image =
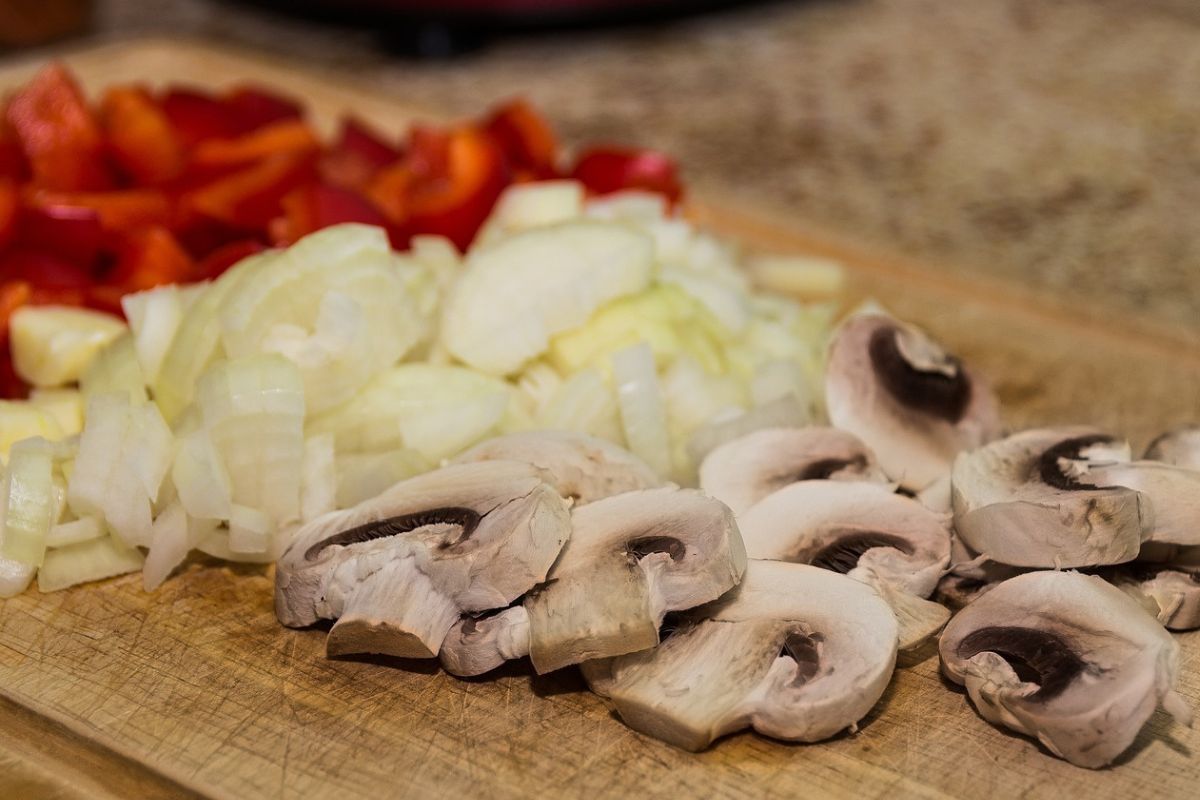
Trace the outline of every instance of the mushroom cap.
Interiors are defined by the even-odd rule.
[[[1190,630],[1200,627],[1200,568],[1186,568],[1140,562],[1115,567],[1107,577],[1113,584],[1140,600],[1147,600],[1152,607],[1151,611],[1167,629],[1177,631]]]
[[[822,740],[853,726],[874,707],[890,679],[896,661],[898,628],[890,609],[871,587],[835,573],[806,565],[751,560],[739,588],[714,603],[687,614],[680,627],[655,649],[583,665],[585,677],[596,691],[610,697],[622,719],[634,729],[688,750],[702,750],[718,737],[746,727],[779,739],[809,742]]]
[[[1186,427],[1164,433],[1151,442],[1144,455],[1146,459],[1159,461],[1176,466],[1200,470],[1200,427]]]
[[[855,577],[857,570],[868,569],[893,586],[920,597],[929,597],[949,563],[951,551],[948,516],[931,512],[917,501],[894,493],[884,484],[813,480],[792,484],[763,499],[738,518],[748,557],[811,564]]]
[[[529,617],[530,658],[539,674],[590,659],[619,655],[656,646],[662,617],[669,611],[688,609],[715,599],[736,585],[745,568],[746,557],[743,543],[731,511],[721,503],[694,490],[665,487],[615,495],[575,509],[572,513],[572,534],[544,585],[523,602]]]
[[[756,431],[716,447],[703,459],[699,474],[701,488],[730,507],[739,516],[756,503],[777,490],[796,482],[818,480],[873,481],[882,483],[887,481],[868,448],[853,434],[827,427],[772,428]]]
[[[1097,464],[1128,460],[1128,446],[1089,427],[1026,430],[957,457],[952,474],[952,499],[956,533],[972,551],[1006,565],[1037,568],[1093,566],[1126,562],[1135,559],[1148,526],[1150,511],[1137,491],[1119,486],[1095,486],[1080,481]]]
[[[843,322],[832,339],[826,371],[826,404],[832,424],[855,434],[873,450],[884,472],[907,488],[919,491],[949,472],[956,453],[979,446],[1001,434],[998,402],[988,384],[916,328],[879,312],[853,315]]]
[[[546,480],[552,483],[562,495],[580,505],[623,492],[661,486],[665,484],[647,464],[631,453],[605,440],[582,433],[562,431],[528,431],[498,437],[484,441],[455,458],[454,463],[500,460],[520,461],[532,464],[544,472]]]
[[[287,626],[305,626],[322,619],[337,619],[327,642],[328,653],[376,652],[406,657],[436,657],[442,640],[461,613],[503,607],[544,579],[570,532],[570,516],[566,502],[533,465],[511,461],[491,461],[446,467],[402,482],[377,497],[346,510],[328,513],[302,527],[277,564],[275,602],[278,619]]]
[[[938,646],[944,673],[953,681],[964,685],[979,714],[989,721],[1038,738],[1051,752],[1079,766],[1097,768],[1109,764],[1132,743],[1139,730],[1160,703],[1184,722],[1191,714],[1173,688],[1178,674],[1179,648],[1164,628],[1137,602],[1099,577],[1072,572],[1042,571],[1021,575],[998,584],[961,610],[944,629]]]
[[[1097,486],[1119,486],[1138,491],[1148,502],[1149,509],[1147,541],[1160,542],[1191,546],[1200,545],[1200,470],[1176,466],[1156,461],[1143,460],[1124,463],[1107,464],[1090,467],[1078,480]]]

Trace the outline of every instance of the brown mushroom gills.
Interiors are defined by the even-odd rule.
[[[477,527],[481,519],[480,514],[470,508],[452,507],[419,512],[388,518],[365,524],[346,530],[314,544],[305,553],[305,560],[311,561],[327,548],[335,545],[346,546],[409,533],[424,528],[434,526],[453,526],[459,529],[458,535],[452,539],[446,539],[438,545],[440,549],[448,549],[468,539]]]
[[[962,370],[959,360],[948,354],[944,356],[946,370],[922,370],[912,364],[902,351],[899,341],[901,331],[894,327],[882,327],[873,332],[868,345],[868,352],[873,366],[882,384],[892,397],[906,407],[955,423],[962,419],[970,403],[972,391],[970,382]]]
[[[805,684],[818,674],[821,662],[820,655],[820,646],[825,638],[818,632],[808,633],[801,631],[791,631],[785,637],[780,655],[789,657],[797,663],[797,673],[792,682],[793,687]]]
[[[962,640],[957,649],[958,658],[967,660],[981,652],[990,651],[1004,659],[1012,668],[1021,681],[1037,684],[1040,688],[1028,699],[1045,702],[1059,696],[1086,668],[1086,664],[1061,637],[1043,630],[1013,626],[995,626],[976,630]]]
[[[870,549],[881,547],[892,547],[910,556],[914,550],[909,543],[897,536],[875,531],[847,531],[845,535],[841,536],[806,559],[798,558],[793,560],[802,562],[806,560],[809,564],[843,574],[847,574],[856,567],[861,556]]]
[[[1082,483],[1074,477],[1064,472],[1060,463],[1063,460],[1075,461],[1085,459],[1082,453],[1087,448],[1100,444],[1109,444],[1115,441],[1112,437],[1104,435],[1088,435],[1064,440],[1045,450],[1035,464],[1038,474],[1043,483],[1064,491],[1109,489],[1114,487],[1105,487]]]

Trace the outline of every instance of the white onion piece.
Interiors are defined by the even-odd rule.
[[[176,502],[167,506],[154,521],[150,546],[143,565],[143,585],[146,591],[152,591],[162,584],[175,568],[185,560],[194,543],[189,536],[188,518],[182,505]]]
[[[37,571],[35,567],[0,556],[0,599],[13,597],[23,592],[29,585]]]
[[[114,340],[98,353],[84,372],[80,380],[80,386],[85,397],[103,393],[122,392],[127,393],[133,402],[139,403],[147,401],[146,382],[139,364],[131,334],[125,333]]]
[[[149,385],[153,385],[157,378],[163,361],[183,318],[183,303],[179,287],[175,285],[168,285],[128,295],[122,298],[122,307],[132,332],[136,354],[144,377]]]
[[[0,545],[0,556],[35,567],[42,565],[46,547],[46,536],[54,522],[53,454],[49,442],[36,438],[19,442],[12,447],[6,472],[3,496],[5,502],[4,535]]]
[[[305,441],[302,470],[301,499],[301,522],[307,522],[336,508],[337,479],[335,463],[335,452],[333,435],[325,434],[310,437]]]
[[[106,537],[48,551],[43,564],[37,575],[38,590],[42,592],[53,592],[79,584],[108,578],[140,570],[144,562],[142,554],[135,548],[125,546],[113,537]]]
[[[336,457],[337,486],[336,503],[338,508],[348,508],[378,495],[401,481],[429,471],[434,465],[416,450],[403,448],[381,453],[353,454]]]
[[[14,368],[20,377],[34,386],[50,388],[62,386],[77,381],[96,356],[107,344],[126,331],[124,322],[113,315],[89,309],[65,306],[27,305],[14,310],[9,321],[10,344]]]
[[[30,393],[29,404],[44,411],[53,417],[61,431],[61,437],[76,435],[82,431],[84,406],[82,393],[76,389],[35,389]],[[54,442],[54,437],[44,437]]]
[[[242,554],[266,554],[270,548],[273,526],[271,518],[263,512],[255,508],[234,504],[229,524],[229,547],[232,552]]]
[[[584,188],[578,181],[562,180],[552,180],[511,185],[501,194],[491,214],[475,238],[476,246],[482,246],[517,232],[559,223],[579,218],[583,214]]]
[[[64,432],[54,415],[44,408],[28,401],[16,400],[0,400],[0,456],[6,457],[13,444],[26,438],[41,437],[51,442],[63,438]]]
[[[51,527],[46,537],[46,544],[48,548],[57,548],[93,540],[108,535],[102,520],[96,517],[83,517],[72,521],[60,523]]]
[[[230,531],[223,529],[215,529],[199,540],[195,548],[205,554],[224,561],[247,563],[266,564],[274,562],[281,553],[282,546],[278,544],[273,544],[271,549],[263,552],[247,553],[236,551],[230,545]]]
[[[180,438],[172,469],[172,481],[182,505],[189,516],[200,519],[228,520],[232,513],[232,487],[228,472],[206,429],[192,431]]]
[[[672,470],[671,447],[667,425],[667,414],[657,375],[653,352],[648,344],[640,343],[614,353],[612,357],[613,376],[622,425],[628,449],[641,458],[662,477],[670,476]]]
[[[562,384],[536,418],[537,426],[545,429],[582,432],[624,444],[624,434],[621,428],[617,403],[613,392],[601,374],[595,368],[585,368],[575,373]]]
[[[200,379],[195,396],[205,427],[229,475],[234,512],[239,505],[263,513],[271,526],[299,518],[299,502],[303,448],[303,427],[305,400],[299,369],[288,360],[278,355],[259,355],[217,362]],[[247,527],[256,531],[261,524],[257,521]]]
[[[664,373],[662,385],[670,422],[670,429],[673,434],[685,437],[697,428],[713,419],[719,415],[740,412],[747,404],[745,388],[729,375],[713,375],[702,368],[691,358],[685,355],[676,359]]]
[[[791,427],[801,427],[812,423],[808,412],[794,396],[788,396],[729,418],[713,420],[696,430],[686,444],[688,454],[694,464],[700,464],[709,452],[724,443],[764,428]]]

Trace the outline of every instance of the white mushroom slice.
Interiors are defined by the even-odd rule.
[[[893,673],[897,652],[897,626],[890,609],[870,587],[839,574],[805,565],[752,560],[739,587],[715,603],[685,615],[677,628],[656,649],[583,665],[584,676],[595,691],[610,698],[622,719],[634,729],[688,750],[701,750],[722,735],[748,727],[768,736],[791,741],[816,742],[856,725],[878,701]]]
[[[447,467],[404,481],[375,498],[350,509],[325,515],[302,527],[277,564],[275,601],[278,619],[287,626],[307,626],[321,619],[337,619],[326,642],[329,655],[369,652],[416,658],[436,657],[444,637],[461,614],[505,606],[544,579],[570,532],[568,504],[532,465],[507,461],[493,461]]]
[[[996,583],[1029,571],[994,561],[973,551],[962,542],[961,538],[952,532],[951,537],[951,550],[950,573],[961,577],[986,583]]]
[[[947,473],[923,489],[916,493],[916,499],[933,512],[950,514],[952,511],[952,493],[951,475]]]
[[[533,431],[512,434],[487,440],[456,457],[455,464],[501,459],[527,462],[544,471],[546,480],[551,482],[563,496],[580,505],[613,495],[635,490],[662,486],[663,482],[651,468],[633,454],[605,440],[582,433],[559,431]]]
[[[812,480],[887,481],[868,448],[853,434],[826,427],[772,428],[757,431],[718,446],[705,457],[700,469],[700,486],[707,493],[723,502],[739,515],[770,494],[795,482]]]
[[[947,515],[935,514],[914,500],[892,492],[887,485],[813,480],[789,485],[754,505],[738,519],[749,557],[809,564],[842,573],[873,586],[892,607],[901,625],[901,649],[913,648],[938,632],[950,616],[943,606],[921,599],[930,595],[949,565],[951,549]]]
[[[1159,704],[1184,724],[1190,724],[1190,710],[1175,690],[1180,650],[1165,629],[1133,599],[1100,578],[1073,572],[1040,571],[1018,576],[1000,584],[970,603],[952,619],[941,636],[939,647],[943,670],[951,680],[964,685],[979,714],[989,721],[1035,737],[1054,754],[1082,767],[1101,768],[1121,755]]]
[[[1151,524],[1145,538],[1150,541],[1193,546],[1200,545],[1200,471],[1153,461],[1134,461],[1132,462],[1091,466],[1078,478],[1079,482],[1097,486],[1120,486],[1140,492],[1149,502]]]
[[[1166,565],[1137,562],[1115,568],[1108,578],[1115,585],[1140,600],[1147,598],[1152,606],[1151,611],[1167,629],[1177,631],[1190,630],[1200,627],[1200,569],[1177,568]]]
[[[1001,427],[997,400],[987,384],[919,330],[882,313],[855,314],[842,323],[832,341],[826,373],[826,405],[833,425],[856,434],[872,449],[884,471],[905,487],[918,492],[948,473],[956,453],[977,447],[999,435]]]
[[[1096,486],[1080,481],[1097,465],[1129,460],[1128,446],[1090,428],[1029,429],[956,458],[952,478],[952,496],[956,533],[970,549],[992,560],[1013,566],[1043,568],[1090,566],[1121,563],[1135,559],[1149,526],[1150,511],[1137,491],[1119,486]]]
[[[503,660],[528,654],[539,674],[590,659],[615,656],[656,646],[664,614],[713,601],[736,584],[745,567],[744,548],[731,512],[722,504],[695,491],[667,487],[615,495],[575,509],[572,514],[572,535],[546,581],[510,612],[482,621],[462,620],[447,639],[443,665],[454,674],[476,674],[499,665]]]
[[[1200,427],[1187,427],[1165,433],[1156,438],[1148,447],[1144,457],[1150,460],[1160,461],[1172,465],[1196,470],[1200,470]]]

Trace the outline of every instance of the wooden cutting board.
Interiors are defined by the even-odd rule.
[[[527,796],[637,797],[1086,797],[1091,798],[1194,797],[1200,777],[1200,737],[1157,713],[1118,766],[1100,773],[1077,769],[989,725],[940,677],[932,650],[906,662],[858,732],[820,745],[791,746],[750,734],[734,735],[701,754],[687,754],[628,730],[571,670],[540,678],[516,664],[487,679],[461,681],[442,674],[431,664],[385,658],[330,662],[322,657],[324,632],[283,630],[274,619],[267,571],[200,561],[152,595],[143,593],[137,576],[48,595],[31,591],[0,604],[0,797],[214,797],[247,798]],[[1200,417],[1200,353],[1171,332],[1091,317],[1064,298],[1035,297],[1015,286],[949,278],[939,269],[876,253],[787,217],[779,208],[721,208],[700,198],[691,212],[756,249],[830,254],[846,262],[851,274],[850,300],[872,294],[894,310],[927,326],[993,378],[1013,425],[1073,421],[1098,422],[1141,443],[1162,428]],[[115,81],[184,82],[217,86],[250,79],[302,96],[324,126],[347,110],[397,131],[415,116],[402,100],[359,90],[352,76],[319,76],[301,68],[189,42],[154,41],[104,47],[65,56],[92,93]],[[1199,707],[1200,633],[1178,636],[1184,652],[1181,692]],[[0,68],[0,91],[24,81],[38,67],[33,63]]]

